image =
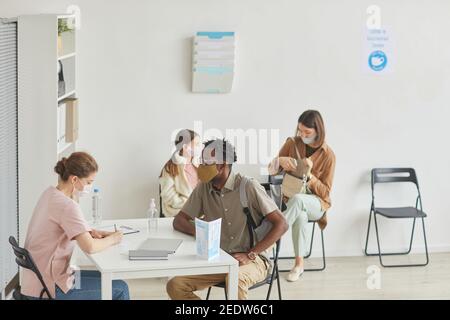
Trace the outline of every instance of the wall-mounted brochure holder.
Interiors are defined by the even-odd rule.
[[[193,60],[192,69],[193,73],[192,86],[192,91],[199,93],[227,93],[231,91],[234,76],[235,46],[235,36],[234,32],[197,32],[193,42]]]

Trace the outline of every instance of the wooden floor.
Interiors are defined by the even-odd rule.
[[[385,268],[379,267],[378,257],[351,257],[327,258],[327,270],[319,272],[305,272],[297,282],[292,283],[285,280],[286,273],[281,273],[281,283],[283,299],[392,299],[450,299],[450,253],[436,253],[430,255],[430,263],[427,267]],[[157,278],[159,279],[129,280],[128,282],[132,299],[168,299],[165,289],[167,278]],[[380,289],[369,289],[367,283],[370,276],[366,269],[371,266],[378,267],[380,276]],[[423,254],[398,257],[388,257],[386,262],[393,263],[421,262],[424,258]],[[250,291],[249,299],[265,299],[268,286],[263,287]],[[210,299],[223,299],[223,289],[213,288]],[[280,262],[280,268],[289,268],[291,261],[284,260]],[[277,289],[274,285],[271,299],[277,299]],[[321,262],[317,259],[309,259],[308,266]],[[206,290],[196,293],[203,298],[206,296]]]

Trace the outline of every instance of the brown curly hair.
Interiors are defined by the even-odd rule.
[[[95,159],[89,154],[85,152],[73,152],[68,158],[64,157],[60,160],[59,160],[54,168],[54,170],[59,176],[62,181],[67,181],[71,174],[80,178],[85,178],[93,173],[98,172],[98,165]]]

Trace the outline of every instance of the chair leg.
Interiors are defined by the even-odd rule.
[[[212,287],[209,287],[207,293],[206,299],[204,300],[209,300],[210,294]],[[225,299],[228,300],[228,297],[226,288],[224,288],[224,291]]]
[[[275,262],[273,268],[274,268],[271,275],[269,287],[267,295],[266,300],[269,300],[270,298],[272,288],[274,280],[274,277],[276,273],[276,267]]]
[[[280,279],[278,265],[276,267],[277,284],[278,292],[279,300],[282,300],[281,288],[280,283]]]
[[[378,249],[378,253],[380,264],[384,267],[413,267],[426,266],[429,262],[428,250],[427,246],[425,230],[424,218],[422,216],[422,223],[424,239],[426,255],[426,262],[421,264],[392,264],[388,265],[384,264],[382,260],[382,256],[389,255],[397,255],[394,253],[381,253],[381,248],[378,229],[376,214],[374,214],[374,218],[376,233],[377,243]],[[414,230],[415,222],[416,218],[414,218],[413,229],[412,227],[412,232],[414,232]],[[410,246],[412,246],[412,236],[411,235],[411,239]],[[400,253],[399,255],[406,254],[404,253]]]
[[[304,269],[304,271],[321,271],[325,270],[326,266],[326,261],[325,252],[324,241],[323,230],[319,230],[321,231],[322,252],[322,265],[320,268],[316,268]],[[314,239],[314,235],[316,222],[313,222],[313,226],[312,231],[310,245],[309,253],[303,258],[305,259],[309,258],[311,256]],[[296,257],[280,257],[277,259],[293,259]],[[281,270],[278,271],[280,272],[288,272],[291,270],[285,269]]]
[[[367,256],[376,255],[374,254],[369,254],[367,250],[368,248],[369,235],[370,233],[371,222],[372,212],[373,214],[372,207],[369,214],[369,219],[367,231],[366,236],[365,250],[364,251],[365,255]]]
[[[295,259],[295,258],[294,256],[290,256],[288,257],[280,257],[277,259],[284,259],[282,260],[291,259]],[[288,269],[283,269],[279,270],[279,272],[289,272],[292,270]]]
[[[426,256],[426,261],[425,265],[427,265],[429,262],[429,255],[428,251],[426,235],[425,228],[424,218],[422,216],[422,225],[424,240]]]
[[[304,269],[305,273],[307,271],[321,271],[325,270],[326,266],[326,259],[325,252],[324,239],[323,230],[319,230],[321,231],[321,235],[322,253],[322,266],[319,268],[314,268]],[[313,241],[312,239],[311,242]]]
[[[373,213],[375,224],[376,224],[375,214],[372,210],[369,215],[369,220],[367,233],[366,237],[366,241],[365,248],[364,252],[366,256],[378,256],[381,254],[379,252],[373,253],[369,253],[368,250],[368,244],[370,232],[371,222],[371,217]],[[413,223],[411,236],[410,240],[410,244],[408,250],[404,252],[383,253],[381,253],[382,257],[383,256],[406,255],[410,253],[412,248],[413,239],[414,235],[416,218],[414,218]]]
[[[312,234],[311,238],[309,251],[307,255],[304,257],[305,259],[309,258],[312,252],[313,243],[314,237],[314,235],[316,223],[315,221],[313,224],[312,230]]]

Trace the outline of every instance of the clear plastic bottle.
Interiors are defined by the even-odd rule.
[[[96,227],[100,225],[102,221],[101,206],[101,202],[100,189],[98,188],[94,188],[94,192],[92,198],[92,211],[93,223]]]
[[[156,207],[155,199],[152,198],[150,201],[149,208],[147,212],[148,222],[148,232],[151,233],[156,233],[158,229],[158,215],[159,217],[158,211]]]

